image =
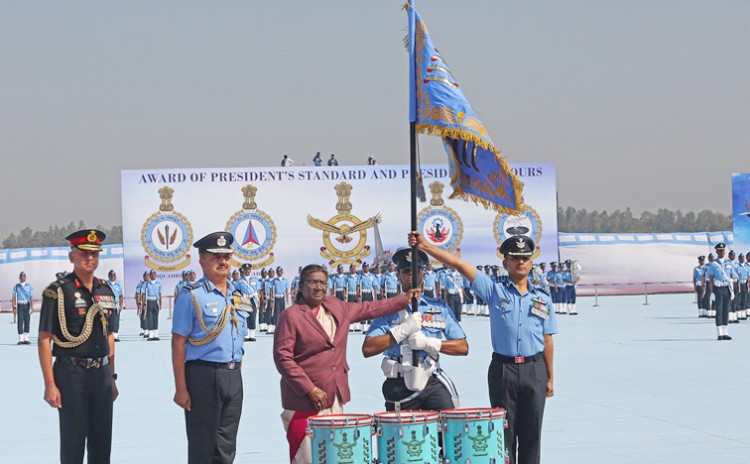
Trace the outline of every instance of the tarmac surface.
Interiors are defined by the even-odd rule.
[[[750,464],[750,320],[729,327],[733,341],[717,341],[713,320],[698,318],[692,294],[651,295],[647,306],[642,296],[601,297],[597,308],[593,298],[579,298],[579,316],[559,316],[560,333],[555,336],[555,396],[546,402],[542,462],[546,464],[707,463]],[[133,311],[125,311],[116,358],[120,396],[114,406],[113,463],[186,463],[185,417],[172,400],[174,392],[169,335],[171,324],[165,312],[160,319],[162,340],[150,343],[137,336],[137,321]],[[16,346],[17,336],[10,314],[1,314],[0,325],[0,463],[57,463],[59,442],[57,414],[43,400],[43,383],[38,362],[35,335],[30,346]],[[239,433],[236,463],[288,463],[288,449],[280,418],[279,376],[272,361],[272,336],[260,335],[256,343],[247,343],[243,371],[245,399]],[[468,336],[470,354],[466,357],[442,357],[441,363],[460,391],[462,407],[489,407],[486,374],[491,352],[488,318],[465,316],[462,324]],[[363,335],[354,332],[349,338],[348,355],[352,401],[345,406],[345,412],[373,414],[384,410],[380,389],[383,380],[379,357],[364,359],[360,351]],[[32,318],[32,333],[38,329],[37,313]]]

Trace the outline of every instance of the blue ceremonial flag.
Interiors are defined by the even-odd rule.
[[[417,133],[441,136],[449,159],[453,191],[450,197],[473,201],[503,213],[517,213],[524,210],[522,192],[523,185],[516,177],[500,154],[500,150],[495,147],[486,129],[463,94],[443,57],[433,44],[423,21],[410,1],[406,7],[409,19],[410,85],[410,121],[415,122]]]

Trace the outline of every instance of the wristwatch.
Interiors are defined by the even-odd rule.
[[[117,380],[118,376],[117,372],[116,374],[115,372],[113,375],[112,373],[112,378],[113,380]]]

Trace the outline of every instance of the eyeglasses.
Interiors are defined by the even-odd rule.
[[[323,287],[327,286],[327,281],[323,280],[307,280],[309,281],[305,281],[305,284],[311,287]]]

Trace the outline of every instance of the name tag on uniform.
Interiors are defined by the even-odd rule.
[[[536,297],[532,298],[531,313],[545,320],[549,319],[549,315],[550,313],[549,308],[546,302],[543,298]]]

